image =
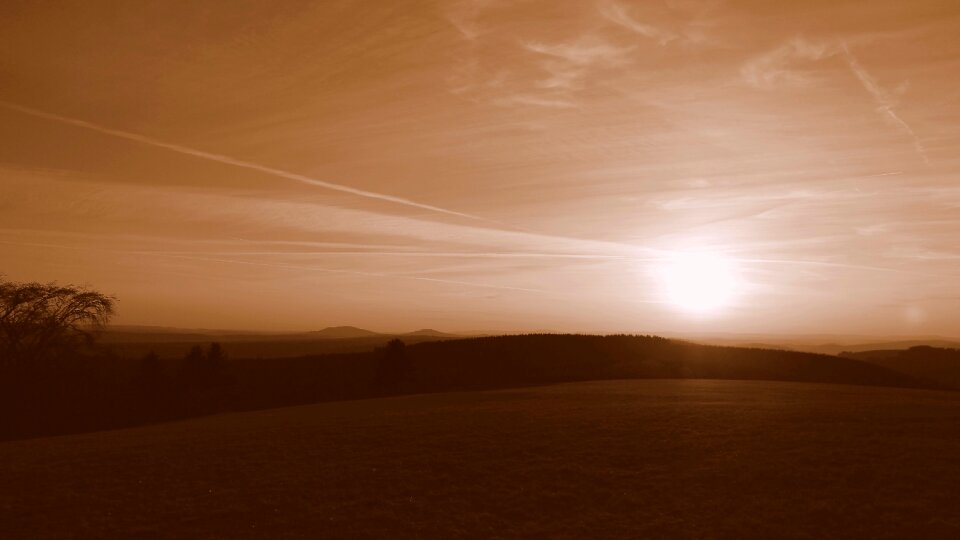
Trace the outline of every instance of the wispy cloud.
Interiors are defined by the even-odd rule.
[[[618,47],[598,39],[589,37],[585,37],[575,41],[552,44],[540,42],[528,42],[523,45],[528,51],[551,57],[561,59],[574,66],[581,66],[586,67],[601,64],[609,65],[621,63],[625,55],[631,51],[633,47]]]
[[[839,46],[823,42],[810,41],[802,37],[796,37],[779,46],[745,63],[741,68],[741,72],[747,83],[760,88],[770,88],[781,85],[804,85],[813,82],[810,74],[797,70],[796,61],[815,61],[836,55],[842,50]]]
[[[534,95],[520,94],[515,94],[496,98],[494,101],[495,104],[507,106],[514,105],[528,105],[547,108],[566,109],[575,108],[576,104],[573,100],[560,97],[547,97]]]
[[[598,8],[601,14],[610,21],[639,35],[656,41],[659,45],[663,46],[674,40],[678,39],[679,36],[673,32],[638,20],[620,3],[612,0],[601,3]]]
[[[622,66],[629,62],[634,46],[621,46],[609,40],[589,21],[548,37],[544,37],[543,26],[529,7],[486,1],[455,3],[446,13],[447,20],[459,33],[461,41],[451,54],[457,59],[447,79],[450,91],[463,99],[502,106],[552,109],[577,107],[579,93],[590,85],[599,69]],[[512,17],[514,21],[507,30],[502,25],[486,28],[481,22],[484,15],[496,11],[496,17]],[[593,19],[599,18],[595,12],[589,12]],[[571,3],[571,9],[575,9],[576,3]],[[511,11],[508,16],[503,10]]]
[[[493,4],[495,0],[465,0],[453,3],[446,11],[446,15],[447,19],[466,40],[475,40],[483,31],[483,29],[477,20],[483,9]]]
[[[909,138],[916,152],[926,164],[930,164],[928,153],[920,137],[910,125],[896,111],[898,101],[891,92],[887,91],[863,65],[853,53],[847,41],[821,40],[811,40],[798,36],[770,51],[745,63],[741,68],[741,73],[745,81],[754,87],[771,89],[783,85],[800,87],[814,84],[819,79],[809,70],[801,70],[798,66],[799,62],[814,62],[842,56],[847,66],[871,97],[879,114],[900,133]]]
[[[601,0],[596,9],[603,18],[617,26],[645,39],[653,41],[662,47],[669,46],[698,47],[720,43],[714,31],[718,21],[716,12],[720,2],[716,0],[667,0],[663,2],[635,2],[631,5],[617,0]],[[643,14],[638,13],[638,8],[642,8]]]
[[[512,63],[501,65],[493,74],[484,70],[479,51],[472,51],[469,58],[456,68],[456,74],[450,78],[452,92],[462,97],[509,107],[518,106],[554,109],[574,108],[578,106],[578,94],[590,84],[591,76],[599,70],[628,64],[632,47],[619,47],[589,34],[568,40],[555,42],[533,41],[521,41],[513,46],[520,48]]]
[[[583,88],[587,79],[595,70],[628,64],[633,47],[619,47],[590,34],[572,40],[553,43],[534,41],[522,43],[524,50],[532,54],[534,63],[549,76],[536,80],[529,92],[539,92],[539,95],[519,94],[517,102],[550,107],[559,106],[575,106],[575,93]]]

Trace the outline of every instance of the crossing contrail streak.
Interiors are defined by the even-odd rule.
[[[874,78],[860,63],[845,42],[843,48],[850,69],[873,98],[877,105],[877,110],[901,132],[910,138],[916,151],[927,165],[931,164],[927,151],[918,135],[913,129],[894,109],[895,101],[880,85]]]
[[[130,132],[111,128],[83,120],[59,115],[5,101],[0,101],[0,106],[28,115],[97,132],[103,134],[199,158],[234,166],[331,190],[363,197],[473,220],[489,221],[480,217],[414,201],[409,199],[365,190],[313,178],[307,176],[246,161],[220,154],[208,152]]]

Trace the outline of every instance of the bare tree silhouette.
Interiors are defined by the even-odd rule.
[[[99,292],[71,285],[8,282],[0,280],[0,369],[41,364],[65,353],[69,353],[90,345],[97,330],[108,322],[114,311],[114,298]]]

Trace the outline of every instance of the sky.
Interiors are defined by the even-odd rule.
[[[33,2],[10,0],[0,3],[0,273],[9,280],[84,284],[118,297],[118,324],[265,330],[311,330],[334,325],[353,325],[383,331],[531,331],[925,335],[960,336],[960,4],[952,0],[797,1],[731,0],[363,1],[239,1]]]

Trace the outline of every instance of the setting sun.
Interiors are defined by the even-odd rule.
[[[730,305],[739,290],[739,280],[733,261],[723,256],[711,253],[674,253],[659,268],[660,279],[663,293],[667,302],[678,308],[691,313],[704,314],[715,313]]]

